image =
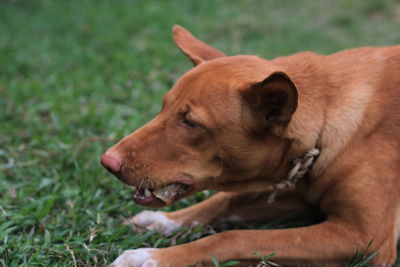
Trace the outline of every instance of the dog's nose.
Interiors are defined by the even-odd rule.
[[[120,159],[114,155],[111,155],[107,152],[103,154],[100,161],[103,166],[108,170],[113,173],[116,173],[120,171],[121,169],[122,164]]]

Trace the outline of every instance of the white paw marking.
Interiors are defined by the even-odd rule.
[[[179,230],[182,225],[182,223],[170,219],[166,216],[164,212],[144,211],[135,216],[128,221],[131,223],[143,227],[149,230],[153,230],[163,234],[164,235],[168,235],[173,233]]]
[[[157,261],[155,259],[151,258],[151,251],[155,251],[157,249],[147,248],[140,248],[142,249],[128,250],[124,251],[110,266],[111,267],[157,267],[158,265]]]

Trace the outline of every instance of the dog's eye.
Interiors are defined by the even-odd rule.
[[[182,123],[186,126],[190,127],[191,128],[196,128],[202,126],[199,123],[192,121],[191,120],[187,118],[187,113],[185,112],[181,114],[182,118]]]

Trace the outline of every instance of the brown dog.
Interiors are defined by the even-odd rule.
[[[207,189],[224,191],[197,205],[171,213],[145,211],[131,219],[133,223],[168,234],[190,223],[205,224],[221,216],[233,220],[267,220],[294,211],[307,211],[316,206],[327,218],[324,222],[306,227],[278,230],[233,230],[210,236],[191,243],[162,249],[139,249],[125,251],[112,266],[187,266],[193,264],[210,265],[210,255],[214,255],[221,261],[233,260],[255,261],[258,257],[252,254],[257,250],[266,255],[276,251],[275,261],[282,264],[317,263],[332,265],[344,264],[357,250],[365,248],[369,242],[373,241],[371,249],[380,252],[370,263],[390,267],[396,260],[396,246],[400,232],[400,46],[376,48],[370,47],[348,50],[324,57],[308,52],[267,60],[254,56],[243,55],[230,57],[196,39],[184,29],[176,25],[173,30],[175,42],[182,51],[196,66],[182,76],[165,97],[161,112],[151,121],[110,148],[102,157],[102,164],[124,182],[137,187],[132,199],[139,204],[154,207],[168,205],[190,194]],[[307,171],[304,160],[299,166],[301,171],[293,170],[292,162],[309,152],[319,150],[321,155],[316,159],[316,153],[306,159],[308,166],[315,160],[311,170]],[[272,190],[297,181],[296,188],[280,192],[272,205],[265,200]]]

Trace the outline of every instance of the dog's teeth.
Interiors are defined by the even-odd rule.
[[[146,197],[151,197],[151,193],[149,189],[147,187],[144,192]]]

